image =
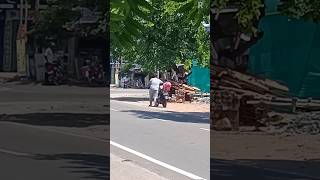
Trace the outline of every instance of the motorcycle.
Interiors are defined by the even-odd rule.
[[[130,80],[126,78],[124,80],[124,88],[129,88],[130,87],[129,83],[130,85]]]
[[[160,103],[161,105],[162,103],[162,105],[165,109],[167,105],[167,101],[169,100],[169,93],[165,91],[164,92],[163,85],[160,85],[159,90],[158,96],[156,100],[155,107],[158,107]]]
[[[144,86],[143,82],[139,79],[135,81],[135,87],[140,89],[144,88]]]
[[[62,84],[64,79],[63,65],[58,62],[54,61],[56,62],[51,63],[47,63],[47,71],[46,73],[48,84],[57,85]]]
[[[92,64],[81,67],[82,76],[90,83],[88,84],[94,83],[92,82],[98,83],[103,82],[103,68],[101,64],[96,64],[92,63]]]

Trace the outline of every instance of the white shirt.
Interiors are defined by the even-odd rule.
[[[47,48],[45,51],[45,58],[46,56],[48,60],[51,64],[53,61],[53,57],[54,59],[53,55],[54,57],[53,52],[51,49],[52,48]]]
[[[151,78],[149,83],[150,85],[150,89],[153,90],[158,90],[161,83],[163,83],[160,79],[156,78]]]

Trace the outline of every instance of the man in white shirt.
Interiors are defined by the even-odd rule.
[[[53,62],[54,55],[52,50],[49,46],[45,51],[44,57],[45,55],[46,62],[51,63]]]
[[[161,83],[164,83],[154,75],[153,75],[149,82],[149,99],[150,105],[149,103],[150,108],[152,106],[152,102],[156,103],[156,100],[158,96],[159,87]]]
[[[52,48],[55,47],[55,43],[54,42],[50,42],[50,44],[46,49],[44,52],[44,56],[46,60],[46,62],[52,63],[55,59],[55,58]]]

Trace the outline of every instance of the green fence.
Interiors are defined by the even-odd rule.
[[[208,68],[204,68],[199,66],[194,62],[191,70],[192,74],[189,76],[188,80],[188,84],[195,87],[199,88],[201,91],[206,93],[210,92],[210,71]]]
[[[250,61],[249,68],[252,73],[261,75],[282,82],[288,86],[292,95],[302,97],[313,97],[320,98],[320,25],[314,23],[291,19],[287,17],[279,15],[267,15],[261,20],[259,28],[264,31],[264,38],[250,49]],[[267,1],[267,7],[274,7],[274,1]],[[272,10],[268,9],[266,13],[272,13]]]

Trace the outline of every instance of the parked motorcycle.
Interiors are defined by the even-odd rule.
[[[97,83],[102,82],[103,82],[104,76],[103,66],[100,64],[91,63],[90,65],[84,66],[81,69],[82,74],[83,76],[89,83],[90,85],[93,82]]]
[[[142,81],[140,80],[142,79],[139,79],[135,81],[135,87],[140,89],[144,88],[144,85]]]
[[[47,67],[46,72],[47,80],[48,82],[46,83],[53,85],[58,85],[63,83],[64,79],[64,69],[63,64],[60,63],[56,61],[52,62],[54,63],[47,63]]]
[[[123,88],[129,88],[130,86],[130,80],[126,78],[125,77],[124,82]]]
[[[160,103],[161,105],[162,103],[162,105],[165,109],[167,105],[167,101],[169,100],[169,93],[163,90],[163,86],[162,85],[159,87],[159,91],[158,96],[156,100],[155,106],[158,107]]]

